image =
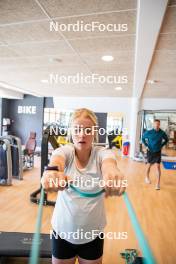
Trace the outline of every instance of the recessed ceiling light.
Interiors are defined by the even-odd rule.
[[[156,80],[147,80],[148,85],[149,84],[153,84],[157,82]]]
[[[62,59],[56,58],[49,58],[49,62],[53,63],[54,62],[60,62],[58,63],[62,62]]]
[[[103,55],[105,56],[101,56],[103,57],[101,58],[103,61],[110,62],[114,60],[114,57],[110,55]]]
[[[122,87],[115,87],[115,90],[119,91],[122,90]]]

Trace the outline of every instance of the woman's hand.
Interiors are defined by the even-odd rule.
[[[127,186],[127,181],[122,173],[118,168],[115,160],[111,159],[106,159],[108,160],[104,160],[102,164],[102,169],[103,179],[105,184],[105,188],[104,186],[106,192],[105,196],[118,196],[122,195],[125,191]]]
[[[53,170],[45,170],[41,179],[41,183],[43,188],[48,191],[54,191],[63,190],[68,187],[67,186],[68,181],[70,182],[71,180],[69,176],[64,175],[64,172],[61,172]]]
[[[48,170],[44,171],[43,175],[41,179],[41,183],[43,188],[48,191],[54,191],[63,190],[67,187],[67,183],[68,181],[71,182],[71,178],[68,176],[64,175],[65,162],[65,158],[59,155],[53,155],[55,156],[51,156],[49,167],[51,167],[53,166],[58,168],[58,172],[57,170]]]

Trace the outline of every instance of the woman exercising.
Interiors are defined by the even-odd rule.
[[[69,187],[70,181],[72,185],[76,186],[82,192],[95,193],[105,188],[105,196],[122,195],[125,189],[122,184],[118,184],[124,180],[124,176],[117,167],[117,163],[116,158],[113,152],[104,148],[92,145],[98,140],[98,130],[93,128],[97,127],[97,119],[95,114],[90,110],[83,108],[75,111],[72,116],[70,127],[73,144],[69,144],[59,148],[54,151],[50,160],[50,170],[46,170],[43,175],[41,182],[43,187],[47,190],[61,190],[58,195],[52,218],[53,235],[52,236],[52,264],[74,264],[77,256],[80,264],[101,264],[103,252],[103,231],[106,224],[106,220],[104,204],[103,193],[95,197],[82,197],[74,189]],[[56,165],[59,171],[52,170]],[[67,182],[67,187],[62,183]],[[57,188],[54,186],[57,181]]]

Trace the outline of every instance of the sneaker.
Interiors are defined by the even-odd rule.
[[[155,188],[155,190],[160,190],[160,185],[157,184]]]
[[[147,184],[151,184],[151,182],[149,178],[147,176],[145,179],[145,183]]]

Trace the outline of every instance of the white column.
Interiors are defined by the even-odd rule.
[[[130,138],[130,156],[132,159],[135,155],[135,148],[137,141],[136,143],[137,137],[136,139],[137,125],[138,125],[137,122],[138,112],[140,109],[140,105],[141,101],[140,98],[134,97],[131,100],[131,111],[130,118],[131,116],[130,125],[130,132],[129,130]]]

